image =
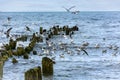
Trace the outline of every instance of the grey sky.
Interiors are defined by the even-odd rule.
[[[120,11],[120,0],[0,0],[0,11],[65,11],[63,7],[62,9],[63,6],[68,8],[75,5],[76,7],[72,10],[88,11]]]

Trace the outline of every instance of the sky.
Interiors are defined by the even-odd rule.
[[[0,11],[5,12],[27,12],[29,11],[34,12],[32,11],[41,12],[57,11],[64,11],[66,10],[62,7],[70,8],[72,6],[77,6],[71,10],[75,11],[73,10],[86,11],[120,11],[120,0],[0,0]]]

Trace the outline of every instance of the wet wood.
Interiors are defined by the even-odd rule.
[[[0,80],[2,80],[3,74],[3,61],[0,61]]]
[[[39,65],[38,67],[31,69],[25,72],[25,80],[42,80],[41,67]]]
[[[44,76],[54,75],[53,74],[53,61],[47,57],[43,57],[42,62],[42,71]]]

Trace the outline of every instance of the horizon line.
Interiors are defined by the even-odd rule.
[[[84,10],[86,11],[79,11],[82,12],[120,12],[120,11],[114,10],[95,10],[97,11],[91,10],[92,11],[88,10],[89,11]],[[1,12],[65,12],[67,11],[0,11]],[[69,12],[67,12],[67,13],[68,13]]]

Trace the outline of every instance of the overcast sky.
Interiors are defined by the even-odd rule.
[[[75,5],[76,7],[72,10],[87,11],[120,11],[120,0],[0,0],[0,11],[39,11],[37,12],[42,11],[65,11],[63,7],[62,9],[63,6],[68,8]]]

